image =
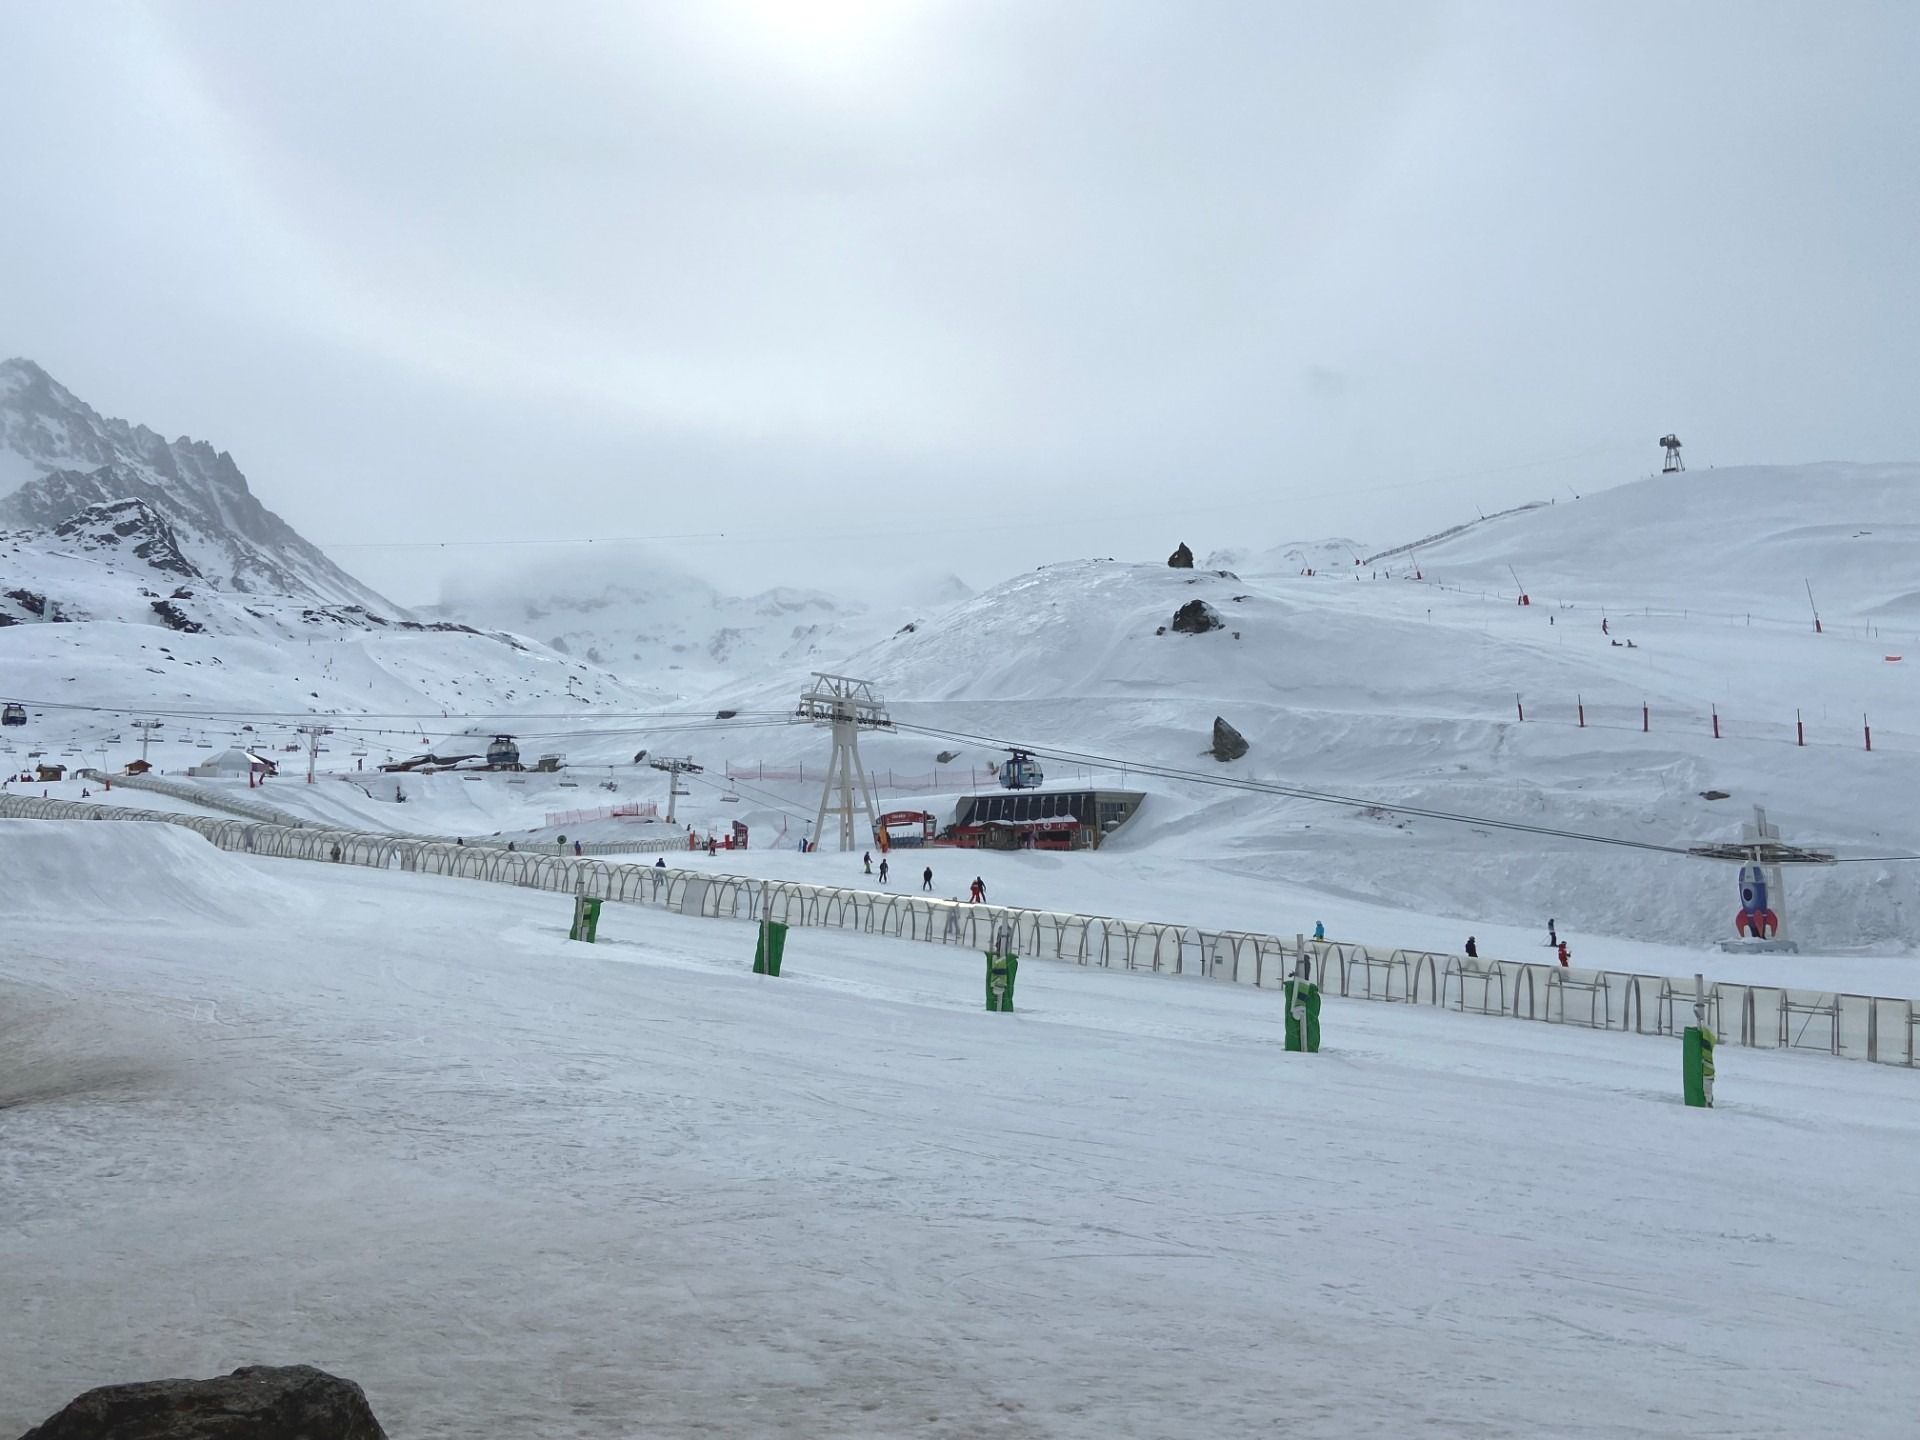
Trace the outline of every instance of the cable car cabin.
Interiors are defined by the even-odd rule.
[[[488,766],[496,768],[520,769],[520,754],[512,736],[503,734],[494,736],[487,749],[486,760]]]
[[[8,703],[0,711],[0,724],[24,726],[27,722],[27,715],[23,706],[15,703]]]
[[[1013,748],[1007,760],[1002,762],[999,769],[999,779],[1003,788],[1012,790],[1037,788],[1044,782],[1044,773],[1040,764],[1029,752]]]

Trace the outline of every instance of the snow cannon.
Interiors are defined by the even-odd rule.
[[[1009,1013],[1013,1011],[1013,997],[1018,967],[1018,956],[1013,953],[1013,931],[1011,926],[1003,925],[996,929],[991,950],[985,952],[986,964],[985,1007],[987,1011]]]
[[[1694,1022],[1683,1031],[1683,1098],[1686,1106],[1696,1108],[1712,1108],[1715,1075],[1714,1054],[1717,1037],[1708,1024],[1707,994],[1703,975],[1697,973],[1693,1008]]]
[[[1739,873],[1740,893],[1740,907],[1735,920],[1736,934],[1762,940],[1777,936],[1779,925],[1777,915],[1769,906],[1768,887],[1763,867],[1756,864],[1742,865]]]
[[[1317,1053],[1320,1047],[1320,1023],[1321,998],[1319,987],[1312,980],[1312,962],[1304,953],[1299,959],[1293,976],[1285,982],[1285,1048],[1288,1052]]]
[[[598,898],[576,895],[573,919],[568,940],[595,944],[597,938],[597,930],[603,902]]]
[[[753,967],[753,974],[780,977],[785,941],[789,926],[784,923],[762,920],[759,925]]]

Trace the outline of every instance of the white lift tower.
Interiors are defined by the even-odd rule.
[[[828,816],[839,817],[839,850],[854,851],[871,842],[878,811],[871,785],[858,756],[858,737],[862,730],[894,730],[884,703],[868,681],[816,672],[796,711],[796,720],[832,725],[833,751],[813,832],[815,844],[825,837]],[[856,832],[855,815],[864,811],[867,821],[864,832]]]

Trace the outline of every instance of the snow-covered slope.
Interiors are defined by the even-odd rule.
[[[1920,593],[1920,547],[1876,542],[1901,525],[1911,466],[1688,475],[1684,506],[1667,480],[1504,516],[1422,546],[1417,562],[1300,564],[1352,549],[1344,540],[1254,553],[1245,572],[1095,560],[1046,566],[907,625],[844,625],[831,643],[797,643],[791,610],[756,618],[688,582],[599,593],[624,625],[676,605],[674,629],[648,632],[657,688],[641,688],[531,642],[505,663],[478,637],[348,636],[290,650],[283,641],[243,646],[125,626],[110,642],[51,641],[59,626],[15,626],[0,637],[38,636],[19,693],[110,706],[113,727],[140,706],[352,715],[335,747],[408,750],[493,724],[599,770],[564,809],[590,808],[600,782],[664,803],[666,786],[634,754],[691,754],[707,767],[678,813],[704,831],[739,817],[793,838],[814,815],[820,781],[792,775],[827,758],[820,730],[782,723],[814,668],[872,678],[908,729],[862,741],[889,800],[949,812],[958,793],[991,782],[996,740],[1078,754],[1053,776],[1151,792],[1148,804],[1099,856],[1033,859],[1025,903],[1076,905],[1072,875],[1119,861],[1192,894],[1223,874],[1239,887],[1238,924],[1287,933],[1317,916],[1257,910],[1278,881],[1373,908],[1458,917],[1462,933],[1497,924],[1651,941],[1704,947],[1731,932],[1735,872],[1720,863],[1497,828],[1515,824],[1677,849],[1736,839],[1757,804],[1796,842],[1859,858],[1920,853],[1910,789],[1920,745],[1915,666],[1892,618],[1902,597]],[[1813,950],[1920,951],[1920,865],[1874,861],[1790,875],[1795,934]],[[1700,519],[1744,507],[1739,560],[1704,560]],[[51,711],[20,741],[97,743],[94,729]],[[1205,754],[1216,715],[1240,729],[1253,748],[1227,765]],[[1335,805],[1213,785],[1245,778],[1354,798]],[[667,690],[710,697],[686,719],[633,717]],[[667,659],[703,619],[744,642]],[[1213,609],[1220,628],[1188,635],[1170,628],[1176,610],[1197,600]],[[1792,611],[1803,578],[1828,608],[1824,634]],[[1518,555],[1535,603],[1522,608],[1498,574]],[[1496,824],[1404,817],[1392,807],[1415,807]],[[1200,779],[1139,775],[1141,765],[1199,771]],[[1161,914],[1149,887],[1129,911]],[[746,770],[730,799],[725,765]]]
[[[1793,621],[1790,602],[1805,575],[1837,614],[1875,614],[1920,588],[1920,547],[1882,538],[1901,529],[1911,466],[1695,475],[1678,514],[1669,482],[1641,482],[1580,503],[1536,508],[1419,555],[1426,584],[1392,567],[1258,574],[1096,561],[1045,566],[845,659],[843,671],[874,680],[899,719],[952,732],[1320,790],[1371,801],[1677,847],[1735,839],[1757,803],[1797,841],[1859,856],[1920,853],[1910,782],[1920,751],[1915,664],[1881,630]],[[1114,843],[1153,851],[1171,867],[1208,866],[1476,920],[1540,925],[1549,914],[1583,930],[1702,945],[1730,933],[1735,875],[1726,865],[1346,807],[1229,791],[1180,780],[1147,780],[1157,798]],[[1789,879],[1799,937],[1813,946],[1920,947],[1920,865],[1858,864],[1796,874]],[[873,765],[926,774],[938,750],[961,749],[960,766],[993,758],[988,744],[904,733],[863,742]],[[768,764],[824,758],[817,735],[771,730],[754,742]],[[1703,516],[1743,513],[1738,559],[1704,560]],[[804,677],[797,669],[729,700],[746,709],[789,707]],[[1223,765],[1204,755],[1216,714],[1252,741],[1246,758]],[[1531,607],[1497,591],[1494,575],[1510,555],[1530,555]],[[1191,636],[1168,629],[1177,608],[1197,599],[1214,608],[1222,628]],[[1103,784],[1138,787],[1115,763]],[[1861,715],[1871,718],[1876,748],[1864,751]],[[685,746],[711,754],[712,740],[689,734]]]
[[[148,427],[100,415],[29,360],[0,361],[0,525],[52,530],[93,506],[139,499],[172,528],[178,548],[211,585],[246,594],[283,594],[315,604],[356,605],[393,615],[396,608],[346,573],[257,500],[230,454],[184,436],[169,442]]]
[[[1515,573],[1537,604],[1571,600],[1625,613],[1651,606],[1784,619],[1810,626],[1807,588],[1827,619],[1878,617],[1920,626],[1920,464],[1829,464],[1737,468],[1661,476],[1489,520],[1415,551],[1421,573],[1431,580],[1515,596]],[[1401,570],[1414,563],[1411,554],[1393,562]]]
[[[0,1185],[0,1434],[17,1435],[90,1386],[152,1376],[219,1373],[252,1358],[304,1359],[361,1383],[389,1434],[423,1440],[512,1433],[550,1440],[810,1436],[1103,1440],[1447,1436],[1906,1440],[1919,1404],[1920,1116],[1910,1071],[1755,1050],[1722,1051],[1716,1111],[1684,1109],[1674,1041],[1330,998],[1319,1057],[1281,1054],[1281,996],[1229,984],[1024,958],[1014,1014],[985,1013],[978,955],[848,930],[795,929],[777,982],[751,975],[752,926],[610,903],[593,946],[567,942],[567,897],[396,871],[219,855],[196,840],[143,855],[120,832],[161,828],[35,821],[0,827],[0,874],[44,898],[0,943]]]

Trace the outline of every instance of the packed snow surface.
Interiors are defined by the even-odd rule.
[[[752,928],[609,905],[597,947],[566,942],[566,898],[425,877],[220,856],[187,840],[128,840],[132,825],[23,822],[0,828],[0,862],[43,894],[0,947],[0,1434],[22,1431],[96,1383],[303,1360],[357,1379],[396,1438],[467,1435],[1394,1436],[1910,1435],[1920,1399],[1920,1119],[1910,1072],[1799,1055],[1723,1050],[1718,1110],[1684,1109],[1674,1043],[1384,1005],[1328,1002],[1322,1055],[1282,1054],[1279,996],[1206,982],[1027,963],[1012,1016],[985,1013],[979,956],[840,932],[793,931],[781,979],[751,976]],[[136,905],[98,891],[106,869],[144,898]],[[210,919],[203,897],[230,893],[247,903]]]

